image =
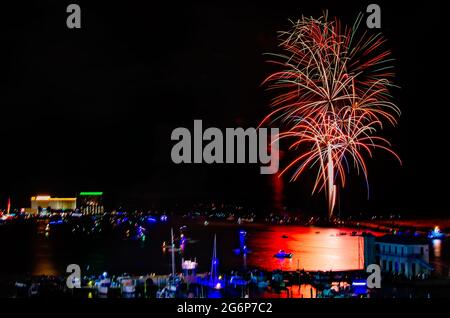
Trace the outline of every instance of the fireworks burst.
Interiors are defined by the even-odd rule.
[[[270,90],[277,90],[278,94],[272,101],[273,110],[263,119],[262,124],[268,121],[281,123],[281,131],[277,139],[288,139],[290,149],[299,155],[281,171],[280,176],[288,171],[294,170],[291,180],[295,181],[306,169],[315,169],[317,173],[312,193],[324,190],[328,201],[328,217],[332,219],[336,198],[336,187],[339,183],[343,188],[346,183],[346,176],[352,165],[359,174],[363,174],[368,188],[368,175],[365,160],[367,156],[372,157],[373,150],[377,148],[383,149],[392,154],[401,162],[399,157],[390,148],[390,142],[376,135],[385,122],[395,126],[401,110],[393,103],[389,92],[394,75],[391,64],[390,51],[382,49],[386,40],[380,34],[370,35],[366,32],[360,33],[358,29],[363,15],[358,16],[352,28],[344,26],[337,19],[329,22],[326,15],[320,19],[304,18],[292,23],[292,30],[280,33],[280,47],[285,54],[272,54],[273,59],[269,61],[282,69],[270,75],[264,82]]]

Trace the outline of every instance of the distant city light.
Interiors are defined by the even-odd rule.
[[[39,195],[35,197],[35,200],[38,201],[46,201],[50,200],[51,196],[49,195]]]
[[[103,192],[80,192],[80,196],[99,196],[103,195]]]
[[[47,195],[39,195],[34,197],[31,197],[32,202],[33,201],[76,201],[76,198],[52,198],[51,196]]]

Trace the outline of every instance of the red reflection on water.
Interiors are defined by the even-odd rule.
[[[247,260],[248,266],[262,268],[268,270],[282,269],[283,270],[293,270],[302,269],[310,271],[319,270],[326,271],[349,270],[362,269],[364,264],[363,237],[359,236],[351,236],[352,229],[341,228],[337,229],[320,228],[293,226],[272,226],[265,229],[254,231],[249,235],[248,242],[253,252]],[[281,249],[294,254],[291,259],[279,259],[272,256]],[[283,235],[289,236],[286,238],[282,238]]]
[[[272,204],[275,211],[280,212],[284,210],[283,208],[284,194],[284,183],[282,177],[281,177],[277,174],[273,174],[271,178],[272,192],[273,190],[272,197]]]
[[[270,290],[266,290],[259,296],[262,298],[317,298],[317,289],[311,285],[307,284],[303,284],[301,285],[296,285],[290,286],[285,290],[283,290],[278,293]]]
[[[34,242],[34,257],[32,269],[32,275],[58,275],[59,273],[56,268],[54,262],[54,252],[50,242],[47,238],[49,231],[48,222],[39,222],[37,230],[39,234]]]

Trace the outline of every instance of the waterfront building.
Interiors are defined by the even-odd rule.
[[[29,212],[36,213],[48,210],[54,211],[75,210],[76,208],[76,198],[71,197],[67,198],[50,197],[50,195],[39,195],[31,197],[31,208]]]
[[[103,192],[80,192],[77,199],[78,207],[81,213],[86,214],[103,214],[104,212],[103,199]]]
[[[429,262],[429,247],[427,239],[410,236],[390,235],[386,235],[379,237],[375,237],[367,234],[364,238],[364,263],[366,269],[369,264],[376,264],[380,265],[382,272],[393,274],[402,275],[408,278],[414,278],[416,277],[425,278],[429,277],[433,269]]]

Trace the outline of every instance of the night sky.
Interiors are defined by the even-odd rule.
[[[277,31],[289,28],[288,19],[307,15],[320,16],[324,9],[349,25],[372,1],[319,1],[225,2],[126,1],[118,3],[107,1],[17,1],[15,5],[2,5],[0,31],[0,123],[1,156],[0,163],[0,207],[4,207],[10,195],[13,207],[29,206],[30,195],[42,193],[69,197],[80,191],[104,191],[107,207],[149,207],[215,200],[257,207],[269,206],[271,199],[270,177],[259,175],[259,165],[174,165],[170,158],[172,129],[181,126],[192,128],[193,119],[202,119],[205,127],[255,127],[267,111],[271,95],[259,85],[271,70],[262,53],[277,52]],[[447,214],[448,186],[443,185],[450,176],[447,157],[448,123],[448,75],[448,36],[447,13],[437,1],[427,1],[420,4],[376,1],[382,8],[382,30],[396,59],[397,82],[402,88],[392,92],[403,113],[398,127],[384,131],[403,160],[402,168],[392,157],[377,151],[375,159],[369,160],[370,200],[366,200],[366,191],[363,178],[352,175],[348,186],[341,194],[342,214],[361,213]],[[285,202],[288,206],[325,215],[326,206],[323,193],[311,197],[311,177],[307,176],[297,183],[285,185]],[[66,28],[66,5],[74,2],[82,7],[82,29]]]

